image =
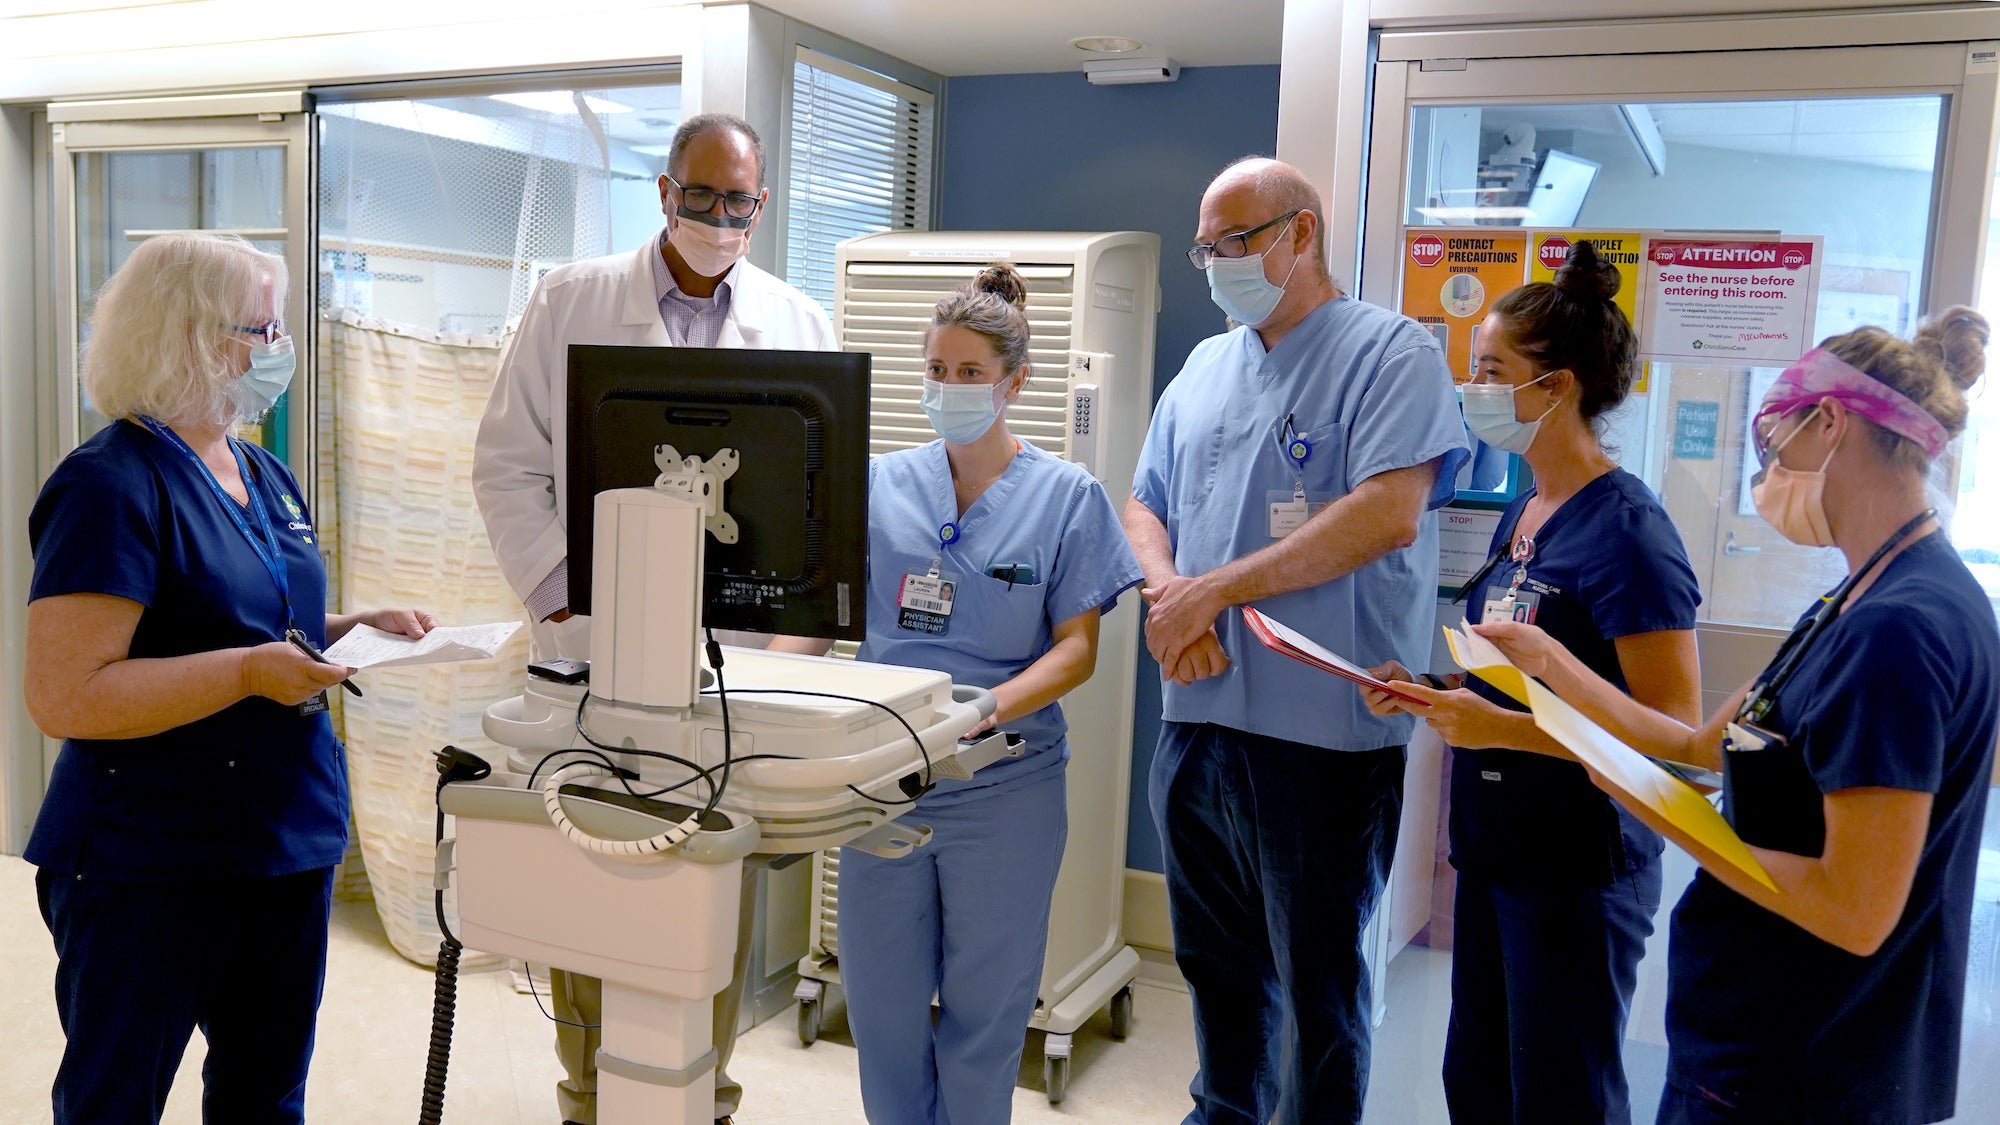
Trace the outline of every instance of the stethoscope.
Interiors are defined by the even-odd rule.
[[[1866,562],[1823,599],[1822,605],[1788,636],[1767,668],[1767,675],[1760,677],[1737,711],[1736,721],[1763,724],[1775,708],[1779,693],[1800,665],[1806,652],[1831,624],[1854,589],[1886,556],[1924,523],[1936,516],[1936,508],[1926,508],[1897,531],[1872,554]]]

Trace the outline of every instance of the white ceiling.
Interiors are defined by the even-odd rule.
[[[946,76],[1079,71],[1088,54],[1068,45],[1071,39],[1083,36],[1117,36],[1140,39],[1149,45],[1134,55],[1171,57],[1185,66],[1279,64],[1284,0],[997,0],[969,3],[964,0],[762,0],[769,8]]]

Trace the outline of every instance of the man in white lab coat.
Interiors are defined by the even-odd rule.
[[[667,227],[637,250],[560,266],[540,281],[506,350],[477,438],[472,483],[501,571],[529,610],[537,657],[589,658],[589,618],[568,613],[566,450],[567,348],[576,344],[835,350],[833,331],[826,311],[800,291],[742,259],[767,200],[763,146],[749,123],[728,114],[701,114],[683,123],[674,136],[659,187]],[[567,1076],[558,1085],[558,1102],[566,1122],[595,1125],[601,982],[551,968],[559,1056]],[[742,1089],[726,1076],[747,963],[756,869],[746,864],[736,960],[731,983],[715,1002],[716,1120],[724,1123],[739,1105]]]

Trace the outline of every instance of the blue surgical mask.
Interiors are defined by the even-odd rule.
[[[1284,282],[1273,284],[1264,275],[1266,252],[1234,258],[1213,257],[1206,271],[1212,300],[1237,324],[1255,328],[1270,318],[1284,294],[1286,286],[1299,261],[1296,255]],[[1292,223],[1287,221],[1279,238],[1280,243],[1289,235]]]
[[[289,387],[296,369],[296,359],[292,338],[283,337],[274,342],[254,344],[250,348],[250,368],[227,386],[226,394],[242,419],[255,419],[269,411]]]
[[[1004,379],[998,384],[948,384],[926,376],[923,381],[921,404],[936,431],[948,442],[961,445],[973,442],[990,429],[998,417],[999,387],[1005,383]]]
[[[1504,384],[1468,384],[1462,387],[1466,423],[1472,434],[1487,445],[1513,454],[1524,454],[1532,444],[1542,423],[1560,402],[1552,403],[1548,411],[1533,421],[1523,422],[1516,420],[1515,395],[1521,388],[1541,382],[1555,372],[1550,372],[1517,387]]]

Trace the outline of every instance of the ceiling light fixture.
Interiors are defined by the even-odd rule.
[[[1128,53],[1142,49],[1146,46],[1145,42],[1130,37],[1112,36],[1083,36],[1071,40],[1070,45],[1080,50],[1097,53],[1119,54]]]
[[[1088,81],[1095,85],[1162,83],[1177,81],[1180,65],[1171,58],[1110,58],[1087,60],[1082,66]]]

